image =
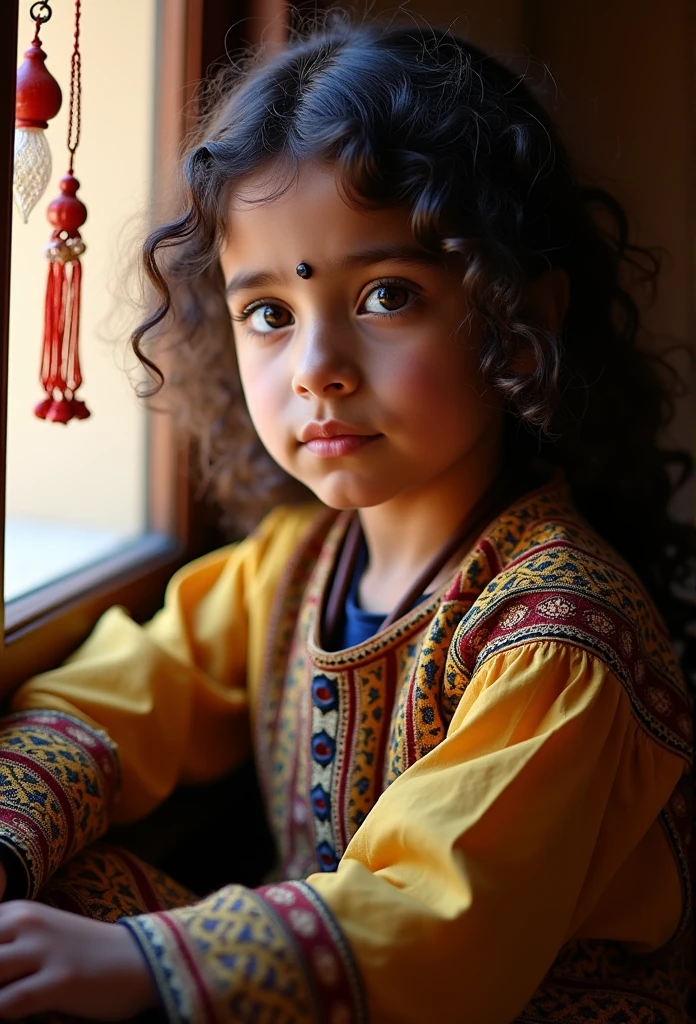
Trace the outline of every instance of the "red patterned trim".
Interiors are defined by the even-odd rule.
[[[202,1024],[225,1021],[291,1021],[306,1024],[364,1024],[367,1018],[360,980],[345,939],[327,907],[306,883],[284,883],[255,890],[232,884],[191,906],[160,913],[124,918],[121,923],[134,933],[152,972],[168,1020],[177,1024]]]
[[[104,833],[108,825],[110,812],[118,790],[119,774],[116,749],[105,733],[66,713],[49,711],[28,711],[5,716],[0,723],[0,841],[13,849],[22,862],[28,879],[28,890],[23,895],[33,897],[62,862]]]
[[[495,576],[501,571],[502,567],[494,546],[486,537],[480,539],[478,546],[484,554],[486,558],[491,576]]]
[[[310,784],[308,780],[311,773],[311,767],[307,762],[312,726],[312,718],[309,669],[305,668],[296,681],[298,692],[299,711],[295,720],[296,729],[285,764],[287,776],[285,789],[286,797],[282,799],[277,790],[273,795],[274,801],[270,808],[275,811],[274,823],[276,827],[276,836],[280,836],[283,847],[282,860],[282,869],[292,877],[306,873],[314,868],[315,862],[313,841],[309,850],[306,829],[307,819],[309,812],[303,803],[299,804],[298,794],[306,792]]]
[[[129,854],[126,850],[119,848],[118,855],[130,874],[137,888],[136,900],[140,896],[140,902],[145,912],[163,910],[164,906],[156,891],[138,859]]]
[[[335,919],[317,893],[304,882],[287,882],[263,887],[256,891],[279,920],[299,952],[314,996],[317,1020],[325,1024],[360,1024],[367,1021],[367,1012],[361,982],[351,952]]]
[[[644,639],[633,618],[624,615],[608,602],[581,592],[580,587],[543,585],[542,575],[542,585],[503,588],[480,613],[465,618],[453,652],[460,668],[470,677],[488,658],[520,645],[546,641],[567,642],[594,655],[605,664],[623,685],[636,716],[646,730],[661,744],[689,761],[691,757],[692,722],[690,704],[676,672],[671,674],[646,650]],[[555,552],[567,557],[568,551]]]
[[[216,1017],[210,1006],[209,995],[203,984],[198,970],[178,930],[178,925],[169,920],[167,913],[122,918],[118,923],[129,930],[137,942],[149,969],[167,1021],[171,1024],[215,1024]]]
[[[327,534],[334,524],[336,514],[330,510],[324,510],[308,525],[307,533],[291,557],[278,583],[267,629],[268,644],[266,649],[259,690],[256,736],[257,764],[259,777],[268,807],[272,804],[273,794],[272,775],[274,766],[265,753],[269,748],[269,739],[276,734],[281,707],[279,696],[285,677],[305,591],[325,543]]]
[[[345,717],[345,724],[342,730],[337,729],[334,738],[337,749],[336,781],[332,787],[333,791],[336,795],[336,806],[334,814],[334,836],[339,839],[340,847],[334,851],[339,860],[351,840],[349,814],[351,772],[353,768],[356,739],[357,719],[357,711],[360,705],[359,683],[353,670],[347,673],[348,677],[346,691],[348,695],[346,702],[347,707],[341,709],[336,717],[337,723]]]
[[[175,920],[164,912],[158,917],[164,928],[168,929],[176,945],[177,951],[195,985],[199,1002],[205,1013],[207,1019],[213,1023],[216,1019],[215,1010],[211,1002],[207,987],[202,977],[197,965],[188,948],[184,937],[181,932]],[[193,1020],[195,1024],[199,1024],[200,1016],[196,1014]]]
[[[120,785],[120,771],[115,745],[106,732],[64,712],[39,710],[6,714],[0,721],[0,729],[4,732],[9,726],[34,727],[48,729],[63,736],[67,743],[75,744],[94,762],[102,777],[105,803],[110,807],[114,804]]]
[[[590,557],[592,562],[621,578],[622,585],[629,582],[626,578],[626,570],[613,559],[596,551],[588,551],[569,543],[569,536],[564,536],[536,545],[532,549],[528,549],[509,561],[503,568],[508,571],[524,565],[529,559],[531,555],[537,557],[547,552],[559,551],[566,555],[573,550],[585,561]],[[651,618],[651,627],[660,633],[664,639],[670,642],[670,634],[651,597],[643,590],[640,594],[640,601],[650,608]],[[577,531],[578,521],[557,517],[554,521],[555,527],[564,526]]]
[[[48,790],[58,803],[66,825],[62,837],[64,850],[71,850],[73,844],[75,832],[75,823],[71,804],[65,791],[52,775],[30,757],[23,754],[17,754],[8,750],[2,750],[2,761],[6,764],[16,764],[32,775],[43,786]],[[29,828],[33,825],[34,819],[18,810],[12,810],[4,806],[0,810],[0,820],[7,822],[9,818],[17,816],[26,823]],[[49,848],[42,835],[39,839],[46,856],[49,856]]]
[[[404,756],[403,771],[415,763],[418,758],[415,724],[414,720],[415,698],[419,679],[418,670],[419,666],[417,662],[414,667],[406,699],[404,711],[405,724],[404,729]]]

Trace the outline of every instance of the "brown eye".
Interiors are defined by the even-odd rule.
[[[286,308],[279,306],[267,304],[257,307],[248,317],[251,328],[259,333],[267,333],[290,326],[294,321],[293,317]]]
[[[398,285],[386,284],[373,289],[368,296],[364,304],[365,311],[371,313],[395,312],[407,306],[411,297],[411,292],[407,288]]]

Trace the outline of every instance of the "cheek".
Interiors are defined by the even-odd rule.
[[[444,346],[435,342],[430,346],[396,359],[384,370],[388,405],[397,413],[408,414],[411,421],[426,428],[445,429],[447,425],[460,425],[479,419],[479,412],[482,412],[484,387],[479,375],[476,355],[472,347],[453,341]]]
[[[267,445],[274,433],[274,427],[278,422],[277,411],[279,407],[278,382],[271,361],[260,358],[257,353],[250,353],[238,345],[237,350],[237,360],[241,382],[248,410],[255,427],[263,443]]]

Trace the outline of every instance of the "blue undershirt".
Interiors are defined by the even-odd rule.
[[[343,622],[340,649],[344,650],[357,645],[369,639],[377,633],[388,613],[374,613],[366,611],[360,607],[358,594],[359,584],[367,564],[368,558],[367,546],[363,540],[359,550],[353,574],[345,601]],[[413,604],[415,606],[426,598],[427,594],[421,594]]]
[[[386,613],[374,613],[363,610],[358,604],[358,590],[360,581],[367,564],[368,553],[364,540],[360,547],[349,589],[345,600],[343,628],[340,649],[345,649],[361,643],[368,639],[378,632],[379,628],[386,617]]]

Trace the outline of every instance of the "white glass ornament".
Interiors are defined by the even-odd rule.
[[[13,193],[14,201],[25,223],[27,223],[29,214],[46,190],[52,172],[52,160],[49,146],[43,128],[26,127],[15,129]]]

